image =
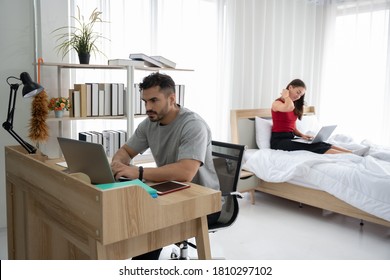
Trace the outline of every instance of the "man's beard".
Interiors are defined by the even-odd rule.
[[[157,112],[153,111],[147,111],[147,114],[150,121],[155,122],[160,121],[162,119],[161,115],[158,115]],[[150,112],[153,115],[149,115]]]
[[[155,111],[151,110],[146,111],[146,113],[148,116],[150,121],[155,122],[161,121],[168,113],[169,109],[169,105],[167,104],[165,108],[161,109],[159,113]],[[148,115],[151,114],[153,115]]]

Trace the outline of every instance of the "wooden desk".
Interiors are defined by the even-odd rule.
[[[194,237],[196,238],[198,257],[202,259],[210,259],[211,257],[206,215],[219,211],[221,207],[220,192],[194,184],[190,188],[153,199],[142,187],[132,186],[103,191],[79,179],[64,173],[53,162],[40,155],[29,155],[19,146],[5,147],[8,241],[8,259],[126,259],[159,248]]]

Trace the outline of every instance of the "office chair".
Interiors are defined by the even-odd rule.
[[[239,206],[237,197],[242,198],[242,194],[237,192],[237,183],[239,179],[241,168],[241,164],[245,146],[236,144],[214,141],[212,141],[212,152],[214,165],[219,181],[220,189],[223,199],[221,212],[217,222],[213,224],[209,224],[209,232],[216,232],[217,230],[231,226],[235,221],[239,212]],[[187,241],[184,241],[176,244],[180,249],[180,254],[175,250],[172,251],[171,256],[172,259],[188,259],[188,246],[195,248],[197,246]]]

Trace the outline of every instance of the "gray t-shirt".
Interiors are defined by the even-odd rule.
[[[162,125],[158,122],[151,122],[148,118],[141,122],[132,136],[128,140],[126,144],[138,153],[144,153],[149,147],[158,167],[163,166],[167,164],[174,163],[182,159],[194,159],[201,162],[201,166],[192,181],[194,183],[217,190],[219,190],[219,182],[213,165],[211,143],[212,139],[211,132],[206,122],[197,114],[185,108],[181,107],[179,113],[175,119],[167,125]]]

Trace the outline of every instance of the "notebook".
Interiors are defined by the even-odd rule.
[[[140,180],[139,179],[136,179],[132,180],[124,182],[107,183],[101,184],[96,184],[95,186],[103,191],[112,189],[113,188],[118,188],[125,187],[133,185],[137,185],[141,187],[147,191],[153,198],[156,198],[158,194],[156,190],[152,188],[151,187]]]
[[[338,125],[332,125],[328,126],[323,126],[316,135],[315,137],[310,140],[305,139],[301,138],[293,139],[292,141],[298,142],[300,143],[311,144],[321,142],[323,142],[327,140],[333,132],[337,126]]]
[[[66,161],[69,173],[79,172],[87,174],[90,178],[92,184],[97,184],[112,183],[116,181],[114,177],[104,149],[101,144],[71,139],[67,138],[57,137],[60,147]]]

